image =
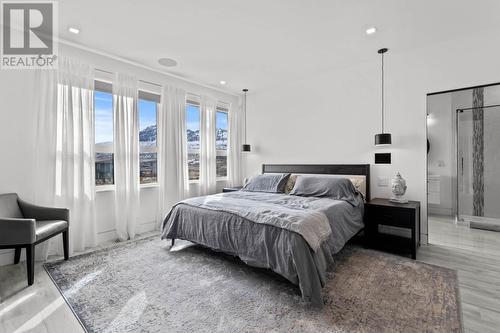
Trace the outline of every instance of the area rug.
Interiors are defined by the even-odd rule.
[[[299,289],[284,279],[267,270],[249,267],[233,257],[196,246],[170,251],[170,243],[153,237],[74,257],[67,261],[48,263],[45,268],[83,326],[89,332],[461,332],[462,324],[456,271],[354,246],[348,246],[335,257],[336,263],[328,277],[328,282],[323,291],[324,305],[322,309],[313,308],[301,300]]]

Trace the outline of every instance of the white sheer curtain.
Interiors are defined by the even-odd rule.
[[[70,209],[70,252],[81,251],[88,247],[96,246],[95,199],[94,154],[94,128],[93,71],[90,66],[67,58],[60,58],[58,72],[44,71],[40,72],[40,105],[38,114],[37,143],[37,181],[34,185],[36,202],[40,204],[54,205]],[[58,253],[62,253],[62,245],[59,238],[55,238],[54,250]],[[42,257],[48,254],[47,248],[41,249]]]
[[[242,132],[243,134],[242,108],[241,103],[236,104],[231,104],[229,108],[228,117],[229,126],[228,131],[228,136],[229,140],[228,145],[228,178],[229,186],[239,186],[243,183],[242,159],[241,147],[243,142]]]
[[[138,135],[139,129],[137,109],[137,103],[138,91],[137,80],[133,77],[121,74],[116,74],[113,83],[113,103],[114,125],[114,159],[115,181],[115,225],[119,240],[123,241],[135,237],[139,206],[139,139]]]
[[[199,193],[202,195],[212,194],[216,192],[216,127],[216,101],[209,97],[201,96],[200,117],[200,172]]]
[[[172,206],[178,201],[184,199],[188,194],[189,185],[187,165],[187,153],[186,120],[185,108],[186,102],[186,91],[182,89],[169,86],[164,86],[162,90],[161,103],[161,109],[158,116],[158,175],[160,188],[159,189],[159,200],[157,218],[157,222],[159,227]]]
[[[53,206],[55,203],[55,171],[57,132],[57,96],[58,92],[57,85],[58,74],[57,71],[47,70],[36,70],[36,87],[35,91],[37,95],[34,99],[33,108],[36,112],[37,122],[36,133],[36,142],[34,154],[34,186],[33,190],[35,203],[41,205]]]

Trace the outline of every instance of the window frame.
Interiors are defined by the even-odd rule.
[[[94,90],[93,94],[94,102],[94,125],[93,123],[94,131],[94,136],[95,138],[95,92],[99,92],[108,93],[112,96],[111,100],[112,104],[112,119],[113,135],[113,139],[112,143],[97,145],[94,138],[94,182],[96,192],[99,192],[115,190],[116,186],[115,160],[114,151],[114,135],[115,131],[114,124],[114,103],[112,87],[112,83],[102,79],[94,79]],[[113,154],[113,184],[104,184],[100,185],[96,184],[96,180],[95,173],[96,173],[95,156],[96,153],[109,153]]]
[[[140,188],[159,187],[160,182],[158,170],[158,150],[159,146],[158,137],[158,131],[160,130],[160,126],[158,122],[160,109],[161,100],[161,96],[159,94],[141,89],[138,90],[137,107],[137,120],[140,125],[140,118],[139,101],[142,100],[153,102],[155,102],[156,110],[156,120],[157,136],[156,145],[153,147],[141,147],[139,139],[139,171],[139,184]],[[157,167],[156,182],[146,183],[140,183],[140,155],[144,153],[156,153],[157,159]],[[140,134],[140,128],[139,131]]]
[[[199,112],[199,120],[200,118],[199,124],[200,146],[198,150],[199,160],[200,158],[199,169],[199,179],[189,179],[189,166],[186,159],[188,175],[188,182],[191,184],[196,184],[200,183],[201,169],[201,129],[202,125],[201,121],[202,119],[202,115],[201,102],[200,97],[191,94],[187,94],[185,104],[185,118],[187,118],[187,106],[190,105],[197,107]],[[186,123],[185,130],[186,144],[186,155],[189,156],[189,152],[187,138],[187,121]]]
[[[229,164],[229,139],[230,141],[229,134],[229,104],[224,102],[218,102],[217,107],[216,105],[216,114],[218,113],[217,112],[221,112],[226,113],[227,117],[227,135],[228,133],[227,141],[228,143],[225,150],[226,154],[225,153],[226,159],[226,176],[221,177],[217,176],[217,159],[218,153],[217,146],[215,148],[216,156],[216,163],[215,167],[216,173],[216,181],[228,181],[229,179]],[[215,130],[217,130],[217,117],[216,115],[215,124],[214,123]],[[215,142],[216,146],[218,144]],[[223,156],[225,155],[220,155]]]

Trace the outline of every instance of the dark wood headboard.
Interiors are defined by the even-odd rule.
[[[348,175],[359,175],[366,176],[366,201],[370,201],[370,164],[321,164],[317,165],[311,164],[262,164],[262,173],[291,173],[314,174],[325,174]]]

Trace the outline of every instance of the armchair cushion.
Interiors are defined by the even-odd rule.
[[[63,220],[37,220],[36,223],[36,241],[47,237],[53,234],[61,231],[68,227],[68,222]]]
[[[0,218],[0,245],[18,245],[31,244],[36,241],[36,223],[34,219],[14,218]]]
[[[9,193],[5,194],[0,194],[0,218],[23,218],[24,216],[18,204],[18,195],[14,193]]]

